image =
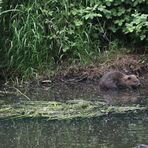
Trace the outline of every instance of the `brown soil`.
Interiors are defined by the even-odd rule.
[[[118,70],[124,73],[129,74],[135,74],[138,76],[140,76],[147,72],[148,72],[148,60],[142,55],[135,55],[131,54],[133,55],[116,55],[116,57],[111,58],[113,59],[103,60],[106,62],[96,62],[95,64],[87,66],[81,66],[77,65],[64,67],[58,71],[56,75],[54,76],[54,80],[68,82],[79,82],[89,80],[99,80],[99,79],[102,75],[108,71],[113,70]]]

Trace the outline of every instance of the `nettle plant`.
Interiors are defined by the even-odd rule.
[[[147,7],[148,1],[146,0],[130,0],[132,1],[124,0],[114,0],[94,1],[85,1],[81,0],[80,4],[76,2],[71,3],[68,9],[69,10],[68,15],[73,19],[69,21],[71,25],[73,25],[75,29],[73,30],[73,34],[77,34],[77,31],[80,30],[84,32],[84,36],[88,39],[86,40],[82,39],[88,43],[86,47],[90,47],[97,48],[102,47],[102,42],[105,46],[107,45],[103,43],[108,43],[112,41],[112,39],[116,39],[119,38],[119,39],[128,37],[129,38],[131,43],[142,42],[147,42],[148,26],[148,20]]]
[[[145,41],[145,42],[148,40],[146,36],[148,33],[148,14],[146,13],[146,9],[148,2],[148,1],[144,0],[131,0],[133,1],[122,0],[122,1],[118,2],[120,1],[116,2],[121,4],[116,6],[118,6],[117,8],[113,8],[109,9],[113,12],[112,18],[113,25],[111,28],[112,31],[116,33],[119,29],[125,35],[129,35],[134,42]],[[114,5],[116,4],[114,1]],[[113,17],[114,14],[115,17]]]
[[[133,42],[146,41],[148,40],[146,35],[148,34],[148,16],[147,11],[148,1],[146,0],[130,0],[132,1],[124,0],[103,0],[105,1],[100,1],[90,2],[90,8],[88,7],[85,8],[85,10],[89,9],[91,11],[84,15],[85,19],[89,19],[88,18],[92,20],[96,19],[97,20],[95,25],[96,25],[100,32],[100,34],[102,29],[105,35],[109,30],[109,33],[114,34],[118,37],[118,33],[119,33],[125,37],[126,37],[126,35],[130,36]]]
[[[147,40],[147,36],[146,36],[148,33],[148,14],[141,14],[137,12],[136,13],[131,15],[133,19],[131,22],[125,24],[125,29],[123,30],[125,34],[130,33],[134,33],[136,38],[140,38],[140,40]]]

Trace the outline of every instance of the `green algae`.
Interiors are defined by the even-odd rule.
[[[74,101],[68,101],[64,103],[52,101],[27,101],[9,105],[2,105],[0,111],[0,118],[46,118],[49,120],[56,120],[80,118],[103,117],[101,116],[103,116],[119,114],[136,113],[144,111],[147,111],[148,109],[147,107],[142,107],[138,105],[132,106],[112,106],[105,104],[107,103],[97,101],[93,102],[89,101],[77,100]]]

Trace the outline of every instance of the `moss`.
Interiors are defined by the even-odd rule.
[[[0,110],[0,118],[46,118],[50,120],[52,120],[59,119],[57,120],[65,119],[84,118],[96,117],[100,117],[108,115],[132,113],[135,113],[143,111],[147,111],[147,107],[133,106],[128,106],[124,107],[120,106],[109,106],[104,103],[100,102],[94,102],[78,100],[79,101],[74,102],[70,102],[62,103],[58,102],[38,101],[30,101],[22,102],[18,104],[12,105],[3,105]]]

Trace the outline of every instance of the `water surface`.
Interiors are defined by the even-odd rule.
[[[131,148],[141,143],[148,144],[148,113],[141,113],[140,115],[132,116],[127,115],[126,117],[121,116],[117,117],[96,118],[92,118],[84,120],[68,120],[58,121],[36,120],[29,119],[21,120],[0,120],[0,148],[50,148],[48,147],[55,148]],[[100,92],[97,83],[81,83],[77,84],[65,83],[58,83],[50,84],[45,86],[41,85],[33,87],[32,85],[26,88],[20,87],[18,88],[21,93],[26,95],[31,100],[40,101],[38,100],[46,101],[54,101],[65,102],[71,100],[101,101],[105,102],[110,105],[115,105],[128,106],[134,104],[144,106],[148,106],[148,79],[146,79],[143,86],[141,87],[139,91],[134,91],[108,92]],[[0,95],[0,105],[7,104],[15,104],[19,102],[29,100],[23,95],[2,94],[4,95]],[[2,90],[11,91],[16,89],[8,87],[4,88],[3,86]]]
[[[37,120],[10,120],[0,121],[0,147],[3,148],[9,148],[7,147],[16,148],[50,148],[48,147],[55,148],[131,148],[135,146],[140,143],[148,144],[148,118],[145,114],[139,116],[144,118],[128,117],[119,117],[105,118],[101,120],[97,118],[95,118],[84,120],[55,121]]]

